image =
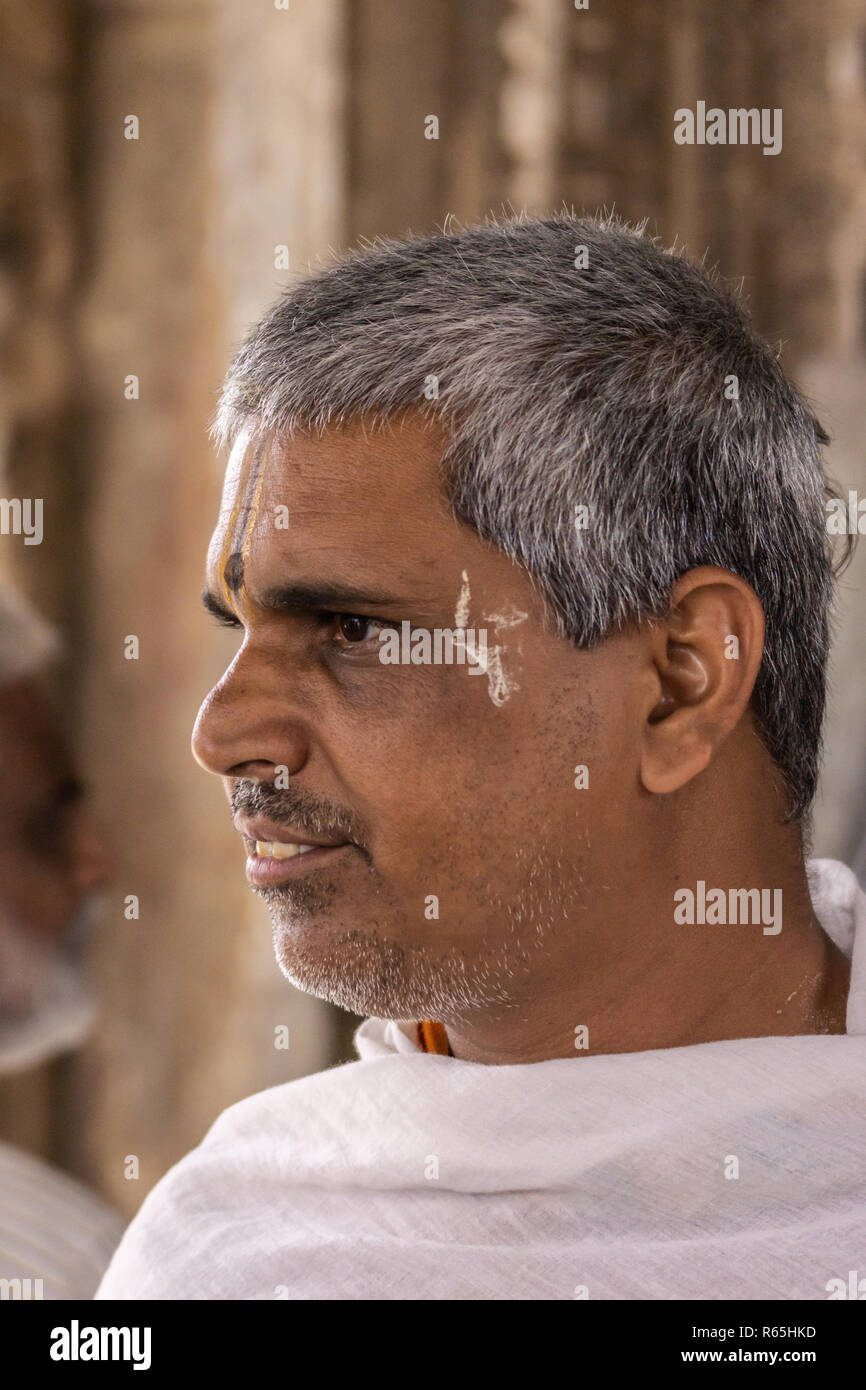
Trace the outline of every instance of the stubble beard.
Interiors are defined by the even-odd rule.
[[[484,904],[484,918],[495,925],[496,939],[480,935],[478,949],[436,948],[437,921],[420,917],[428,939],[412,942],[404,931],[395,941],[395,924],[407,915],[397,906],[361,927],[353,926],[339,900],[346,894],[332,881],[311,873],[302,883],[255,888],[270,910],[275,955],[281,972],[295,987],[356,1014],[398,1021],[436,1020],[447,1024],[487,1010],[505,1011],[525,1007],[534,962],[555,929],[568,926],[570,902],[577,908],[581,897],[579,886],[564,894],[560,863],[535,856],[525,865],[519,890],[506,899],[490,882],[482,893],[470,897]],[[379,889],[383,908],[387,906],[386,895]],[[423,892],[415,900],[424,903]]]

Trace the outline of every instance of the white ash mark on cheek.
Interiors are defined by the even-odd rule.
[[[527,620],[529,614],[512,607],[508,612],[501,614],[493,614],[485,615],[484,621],[494,627],[498,633],[501,628],[509,628],[514,627]]]
[[[488,680],[488,694],[493,704],[498,707],[502,706],[520,686],[513,678],[509,678],[504,669],[502,659],[505,648],[497,646],[487,653],[486,669]]]
[[[489,697],[495,706],[500,707],[520,688],[514,676],[507,673],[504,666],[503,659],[508,649],[505,643],[497,643],[482,653],[479,662],[487,672]],[[529,614],[512,607],[507,613],[485,615],[484,621],[492,627],[498,637],[502,630],[518,626],[528,618]]]
[[[471,592],[467,573],[464,569],[461,578],[461,587],[456,606],[454,624],[456,629],[464,629],[468,626]]]

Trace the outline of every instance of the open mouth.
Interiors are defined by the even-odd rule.
[[[259,858],[288,859],[304,853],[308,853],[322,847],[309,844],[286,843],[278,841],[263,841],[257,840],[252,842],[254,855]]]
[[[245,837],[247,848],[246,875],[249,882],[255,886],[279,883],[326,864],[345,851],[353,848],[349,842],[335,845],[320,845],[275,841],[252,840]]]

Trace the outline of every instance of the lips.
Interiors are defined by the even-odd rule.
[[[283,884],[320,868],[331,867],[342,857],[353,852],[355,848],[352,844],[308,846],[281,844],[279,854],[260,854],[259,847],[270,851],[274,846],[272,842],[256,842],[247,858],[245,869],[248,882],[255,887],[273,886]]]
[[[243,837],[247,847],[246,875],[249,882],[255,886],[279,884],[328,862],[343,851],[353,847],[350,842],[315,840],[303,832],[259,818],[248,820],[242,817],[235,820],[236,827]]]

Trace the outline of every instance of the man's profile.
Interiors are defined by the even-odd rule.
[[[846,867],[805,858],[824,707],[834,560],[825,524],[824,432],[730,291],[700,268],[618,221],[559,215],[376,244],[292,287],[252,330],[226,377],[215,433],[231,454],[206,570],[205,606],[238,632],[238,654],[200,709],[192,744],[200,765],[222,778],[254,890],[269,904],[279,967],[296,986],[369,1017],[356,1034],[360,1060],[235,1104],[147,1198],[99,1289],[102,1298],[821,1298],[863,1255],[866,899]]]

